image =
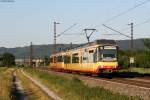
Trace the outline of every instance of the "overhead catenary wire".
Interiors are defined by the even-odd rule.
[[[104,24],[102,25],[107,28],[116,32],[126,37],[131,38],[131,37],[125,34],[120,32],[120,31],[112,29],[114,28],[109,27]]]
[[[134,26],[138,27],[136,26],[140,26],[146,24],[150,22],[150,18],[149,20],[147,20],[138,24],[134,25]]]
[[[134,25],[134,27],[138,27],[148,23],[150,22],[150,19],[149,19],[147,20],[146,20],[140,23]],[[131,27],[127,27],[125,28],[124,28],[118,31],[123,31],[129,29]]]
[[[135,6],[128,9],[127,10],[120,13],[110,18],[105,21],[104,22],[104,23],[109,22],[127,13],[145,4],[149,2],[150,2],[150,0],[146,0],[141,3],[136,5]]]
[[[56,36],[58,37],[62,35],[65,36],[69,36],[78,37],[78,38],[85,35],[84,29],[83,28],[81,32],[71,33],[66,33],[66,31],[70,30],[70,29],[76,25],[77,24],[74,24],[67,29],[61,33]],[[97,29],[94,31],[99,31]],[[80,26],[81,26],[81,25],[80,24]],[[90,35],[91,35],[91,34],[90,33]]]
[[[125,14],[143,5],[149,2],[150,2],[150,0],[146,0],[142,2],[124,11],[108,19],[101,23],[107,23]],[[95,28],[99,26],[103,24],[99,24],[94,27]]]
[[[150,23],[150,19],[149,19],[147,20],[146,20],[140,23],[134,25],[134,27],[138,27],[148,23]],[[130,28],[131,27],[128,27],[124,28],[120,30],[118,30],[118,32],[126,30]],[[106,36],[110,35],[108,36],[115,35],[121,35],[119,34],[111,34],[105,33],[107,34],[100,34],[103,35],[108,35]],[[103,24],[103,26],[104,26],[104,25]],[[136,32],[136,34],[137,34],[137,33]],[[126,37],[127,37],[127,36],[126,35]],[[128,36],[128,38],[129,38],[129,37]]]
[[[55,37],[58,37],[62,35],[66,32],[78,24],[76,23],[74,24],[62,32]]]
[[[146,20],[140,23],[134,25],[134,27],[138,27],[142,25],[146,24],[150,22],[150,19]],[[127,27],[125,28],[124,28],[118,31],[121,31],[129,29],[131,27]],[[107,34],[100,34],[103,35],[121,35],[119,34],[109,34],[105,33]]]
[[[103,35],[121,35],[119,34],[100,34]]]
[[[83,33],[64,33],[66,34],[62,34],[65,35],[69,36],[72,35],[83,35]]]
[[[68,31],[73,28],[73,27],[77,25],[77,23],[74,24],[68,28],[64,31],[57,35],[57,37],[62,36],[62,35],[65,36],[71,36],[76,37],[77,35],[78,38],[84,35],[83,30],[81,32],[69,33],[65,33]],[[80,25],[79,25],[80,27],[82,26]],[[71,37],[71,39],[72,39],[72,38]]]
[[[83,29],[81,32],[69,33],[63,33],[63,36],[80,36],[85,34]]]

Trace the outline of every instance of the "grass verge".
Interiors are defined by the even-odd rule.
[[[135,72],[141,74],[150,74],[150,68],[139,68],[133,67],[129,69],[121,69],[115,72]]]
[[[133,72],[137,72],[143,74],[150,74],[150,68],[132,68],[131,71]]]
[[[25,94],[27,94],[28,99],[31,100],[52,100],[46,95],[48,94],[46,94],[37,86],[35,84],[22,74],[20,70],[17,70],[17,75],[20,80],[21,80],[24,90],[25,90]]]
[[[56,75],[58,74],[53,74],[37,70],[33,69],[26,69],[26,71],[36,78],[40,80],[42,83],[46,85],[53,91],[61,97],[66,100],[141,100],[137,97],[129,97],[124,95],[116,94],[113,93],[108,90],[104,89],[105,88],[95,87],[90,87],[86,86],[83,82],[76,77],[73,77],[71,80],[67,78],[64,78],[64,76]]]
[[[12,79],[12,73],[13,69],[9,68],[9,69],[5,67],[1,68],[0,69],[0,100],[11,100],[12,96],[11,98],[11,93]]]
[[[4,72],[9,68],[5,67],[0,67],[0,75],[3,71]]]

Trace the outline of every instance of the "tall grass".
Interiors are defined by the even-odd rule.
[[[55,75],[50,73],[40,71],[32,69],[27,69],[27,73],[28,72],[35,77],[39,79],[52,90],[61,96],[63,99],[68,100],[137,100],[140,98],[134,97],[129,97],[124,95],[116,94],[112,93],[112,92],[101,87],[89,87],[83,83],[83,82],[76,77],[73,77],[71,80],[63,77],[59,75]]]
[[[0,67],[0,74],[8,69],[7,67]]]
[[[0,100],[11,100],[11,93],[12,79],[11,75],[12,71],[11,69],[4,68],[0,68]]]

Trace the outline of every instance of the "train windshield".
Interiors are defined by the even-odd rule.
[[[105,46],[102,48],[100,48],[100,60],[105,61],[116,61],[117,59],[117,48],[114,46]]]

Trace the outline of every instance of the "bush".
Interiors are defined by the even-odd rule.
[[[124,68],[129,68],[130,63],[129,65],[129,59],[128,54],[129,56],[128,51],[124,52],[126,51],[119,51],[118,56],[118,62],[119,66],[121,69]]]
[[[141,51],[143,52],[138,52],[136,55],[136,67],[139,67],[150,68],[150,52],[148,51]]]
[[[150,68],[150,51],[143,50],[139,50],[137,51],[133,51],[133,55],[135,59],[135,62],[134,67],[137,67]],[[118,58],[119,66],[122,68],[128,68],[130,65],[129,61],[130,51],[119,51],[118,56],[119,54]]]

